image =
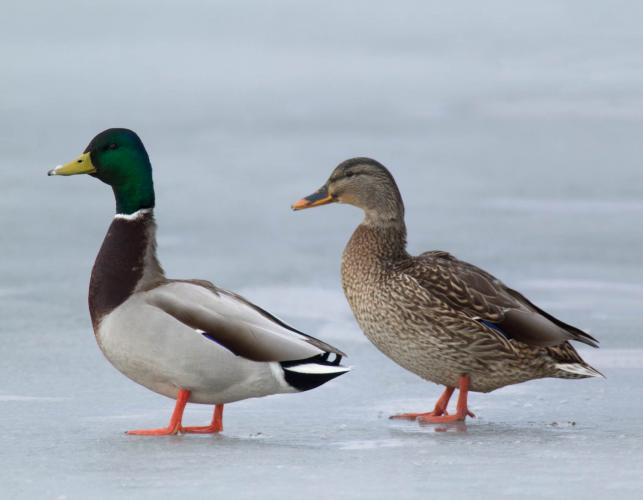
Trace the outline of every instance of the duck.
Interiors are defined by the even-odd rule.
[[[600,372],[585,362],[572,345],[572,340],[598,348],[598,341],[587,333],[554,317],[483,269],[459,259],[446,251],[434,250],[415,256],[408,254],[404,202],[393,176],[385,166],[371,158],[357,157],[340,163],[320,189],[294,203],[291,208],[296,211],[333,203],[349,204],[361,209],[364,217],[344,249],[341,261],[341,279],[343,291],[361,330],[378,349],[400,366],[426,380],[446,387],[431,411],[395,414],[390,417],[429,423],[463,422],[469,416],[475,416],[468,406],[468,391],[487,393],[508,385],[546,377],[577,379],[603,376]],[[457,387],[459,391],[455,413],[448,413],[448,403]]]
[[[127,431],[132,435],[159,436],[181,433],[215,434],[223,431],[223,405],[246,399],[282,393],[296,393],[316,388],[350,370],[340,363],[345,354],[337,348],[294,328],[240,295],[200,279],[171,279],[166,276],[157,256],[154,186],[150,158],[139,136],[130,129],[110,128],[96,135],[78,158],[48,171],[50,176],[67,176],[87,174],[112,187],[116,203],[116,212],[94,263],[89,285],[88,302],[92,326],[99,348],[110,363],[125,376],[154,392],[177,401],[167,427]],[[182,426],[182,416],[187,403],[214,405],[212,420],[207,426]]]

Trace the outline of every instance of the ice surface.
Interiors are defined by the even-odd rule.
[[[12,2],[0,17],[0,111],[0,423],[0,499],[153,498],[449,498],[635,498],[643,495],[643,282],[642,55],[641,6],[588,1],[495,2],[229,2],[74,2]],[[92,336],[85,300],[90,268],[114,209],[110,190],[92,178],[47,178],[46,170],[79,154],[95,133],[111,125],[137,129],[149,150],[155,170],[160,256],[170,276],[205,278],[244,294],[296,326],[347,351],[353,372],[309,393],[244,401],[225,408],[225,432],[219,436],[135,437],[122,434],[127,429],[165,425],[173,403],[126,380],[103,359]],[[601,350],[579,349],[608,378],[577,381],[539,380],[471,398],[471,408],[479,417],[463,425],[429,426],[387,420],[394,412],[430,410],[441,389],[396,367],[373,348],[357,329],[339,287],[339,255],[360,215],[352,208],[334,206],[293,214],[289,203],[319,187],[337,162],[356,155],[373,156],[392,168],[406,201],[410,251],[444,249],[488,269],[562,319],[586,329],[601,340]],[[185,421],[196,426],[210,420],[211,407],[189,406]]]

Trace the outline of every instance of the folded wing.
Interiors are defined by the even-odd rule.
[[[280,362],[302,360],[314,357],[327,360],[331,353],[336,354],[333,364],[338,364],[344,354],[332,346],[296,330],[239,295],[217,288],[206,282],[188,282],[176,281],[158,287],[148,292],[148,303],[162,310],[184,324],[236,354],[250,360],[263,362],[274,361]]]
[[[594,347],[598,347],[598,341],[586,333],[557,319],[536,306],[518,292],[507,287],[499,280],[485,271],[473,265],[459,260],[444,251],[425,252],[403,264],[400,270],[413,276],[424,288],[437,295],[447,304],[480,323],[509,339],[513,339],[532,346],[547,347],[560,345],[569,340],[579,341]]]

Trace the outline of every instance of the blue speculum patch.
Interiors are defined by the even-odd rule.
[[[486,326],[495,330],[501,333],[508,339],[512,338],[504,332],[497,323],[494,323],[490,321],[482,319],[477,320]]]

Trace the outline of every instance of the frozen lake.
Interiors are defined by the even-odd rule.
[[[0,498],[8,498],[350,498],[542,498],[633,497],[643,495],[643,231],[643,91],[643,32],[639,26],[643,8],[594,2],[465,2],[456,7],[437,2],[351,3],[252,2],[216,6],[194,0],[174,6],[122,1],[100,3],[12,3],[0,20],[0,172],[0,416],[5,428],[0,445]],[[165,425],[174,403],[126,380],[104,360],[93,338],[86,302],[90,268],[114,210],[111,192],[93,178],[47,179],[46,170],[81,153],[94,134],[112,125],[136,129],[148,148],[155,170],[160,257],[170,277],[201,277],[239,292],[300,328],[347,351],[354,371],[312,392],[250,400],[227,406],[222,435],[149,438],[123,435],[127,429]],[[540,380],[469,398],[471,408],[479,417],[463,425],[429,426],[387,420],[394,412],[430,410],[441,389],[402,370],[377,352],[358,330],[339,287],[339,258],[360,214],[352,208],[334,206],[293,214],[289,203],[319,187],[337,162],[358,155],[372,156],[392,169],[405,199],[411,252],[441,248],[486,268],[554,314],[600,338],[601,350],[579,349],[608,378],[578,381]],[[212,408],[190,405],[184,421],[196,426],[208,422]]]

